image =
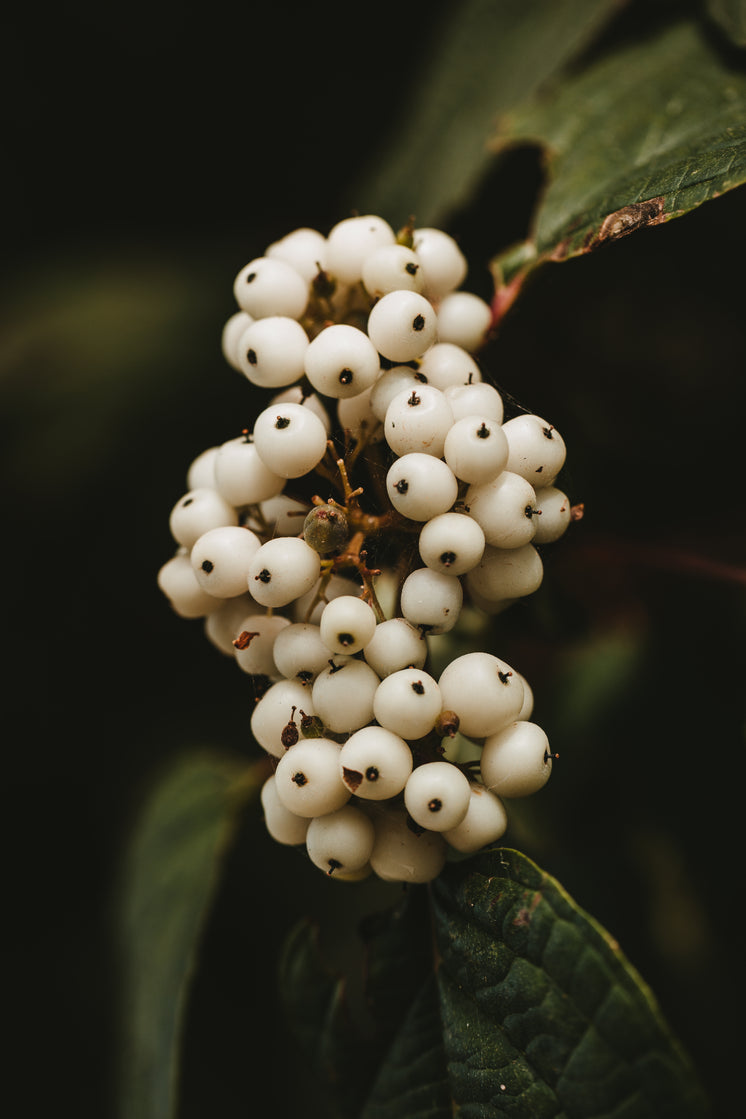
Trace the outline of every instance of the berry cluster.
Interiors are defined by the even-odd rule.
[[[488,303],[461,288],[468,265],[455,240],[438,229],[406,227],[398,234],[377,215],[343,219],[326,235],[298,228],[240,270],[233,291],[239,308],[224,326],[222,345],[227,362],[273,396],[250,429],[199,455],[188,470],[188,491],[171,510],[170,528],[179,550],[159,571],[159,585],[181,617],[204,618],[207,637],[253,679],[256,698],[250,730],[276,766],[261,791],[267,829],[280,844],[305,845],[312,862],[335,878],[356,880],[373,872],[385,880],[427,881],[439,873],[450,849],[470,853],[500,838],[508,824],[502,799],[529,795],[547,782],[553,758],[545,732],[531,720],[533,696],[525,678],[487,651],[456,656],[436,678],[428,671],[432,639],[453,629],[465,603],[492,614],[539,588],[544,570],[537,546],[559,539],[572,518],[571,502],[554,484],[565,458],[565,444],[554,427],[533,413],[504,418],[501,394],[483,378],[475,355],[485,341],[492,317]]]

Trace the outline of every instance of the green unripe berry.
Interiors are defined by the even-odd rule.
[[[343,550],[349,539],[349,529],[347,519],[343,510],[330,504],[322,504],[314,507],[309,513],[304,521],[303,534],[305,542],[322,556],[332,555]]]

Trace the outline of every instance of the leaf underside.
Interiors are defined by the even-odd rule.
[[[577,906],[556,882],[516,850],[498,849],[449,867],[427,890],[417,887],[369,941],[368,995],[375,1025],[372,1032],[356,1035],[347,1016],[340,979],[325,970],[306,933],[296,934],[285,958],[283,991],[291,1025],[302,1011],[296,1034],[334,1102],[329,1112],[352,1119],[445,1119],[453,1114],[474,1119],[704,1119],[708,1107],[686,1055],[670,1033],[649,990],[619,950],[612,938]],[[422,907],[425,896],[430,898],[429,913]]]

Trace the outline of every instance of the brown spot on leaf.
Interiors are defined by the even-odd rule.
[[[630,204],[607,215],[597,232],[589,236],[585,244],[588,252],[607,242],[616,240],[645,226],[659,224],[665,220],[664,205],[664,198],[659,196],[644,201]]]
[[[530,925],[533,913],[541,901],[541,896],[540,892],[536,892],[531,899],[530,904],[521,908],[516,915],[512,923],[514,927],[527,927]]]

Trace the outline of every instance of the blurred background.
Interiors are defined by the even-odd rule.
[[[7,572],[5,681],[8,831],[11,1018],[24,1116],[60,1107],[82,1119],[115,1115],[117,1034],[117,887],[125,845],[143,798],[166,762],[194,745],[214,745],[253,760],[248,683],[205,642],[200,625],[173,616],[155,584],[156,571],[172,552],[167,514],[184,491],[186,467],[198,453],[252,422],[255,391],[221,359],[220,342],[235,273],[273,240],[301,224],[327,230],[365,200],[350,196],[363,168],[385,157],[386,137],[398,123],[445,5],[380,4],[363,15],[333,0],[321,8],[214,4],[197,16],[162,0],[116,12],[79,1],[63,10],[17,9],[6,25],[3,98],[5,243],[0,326],[0,413]],[[534,597],[494,621],[494,650],[528,676],[536,695],[536,716],[561,754],[555,775],[540,797],[516,809],[506,841],[531,855],[612,932],[653,988],[724,1116],[737,1090],[740,1038],[728,1028],[743,987],[738,859],[742,828],[746,550],[743,489],[746,330],[740,264],[746,244],[746,195],[739,189],[683,218],[537,275],[483,356],[484,371],[519,402],[553,421],[569,445],[564,487],[587,514],[545,557],[545,583]],[[281,1024],[273,999],[273,966],[282,937],[303,912],[339,914],[336,887],[271,843],[251,816],[232,851],[194,990],[183,1079],[183,1115],[248,1115],[247,1078],[255,1099],[283,1078]],[[465,287],[488,295],[490,257],[525,234],[541,176],[537,154],[525,148],[505,158],[468,208],[447,222],[473,264]],[[303,1096],[288,1084],[288,1115]],[[383,214],[396,227],[410,215]]]

